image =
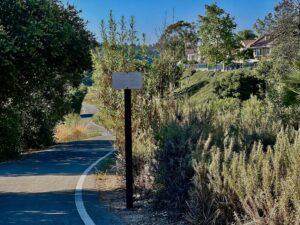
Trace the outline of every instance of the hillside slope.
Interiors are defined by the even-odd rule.
[[[185,97],[190,103],[199,104],[206,102],[210,100],[216,99],[224,97],[231,97],[240,98],[244,100],[250,97],[250,94],[257,95],[261,88],[263,88],[264,81],[260,79],[255,76],[255,70],[251,70],[243,69],[232,71],[223,72],[203,71],[192,71],[191,69],[187,69],[184,73],[182,78],[181,78],[179,87],[175,91],[177,96],[181,97]]]

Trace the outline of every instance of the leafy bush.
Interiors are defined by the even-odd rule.
[[[79,16],[79,12],[72,6],[64,6],[61,1],[38,0],[20,1],[0,0],[0,68],[1,74],[0,81],[0,105],[4,118],[12,118],[10,114],[4,115],[11,108],[17,111],[19,115],[21,130],[24,130],[21,139],[15,139],[22,142],[17,144],[25,149],[42,147],[53,143],[53,130],[57,122],[61,120],[64,115],[71,112],[70,104],[72,96],[71,90],[76,90],[80,84],[82,80],[84,72],[91,69],[91,57],[90,50],[92,46],[91,43],[93,39],[91,33],[86,30],[86,24]],[[74,95],[73,102],[80,101],[80,97]],[[6,135],[1,133],[1,139],[5,139]],[[73,105],[78,112],[78,104]]]
[[[283,114],[278,114],[278,107],[265,100],[261,100],[253,96],[245,102],[235,98],[218,99],[196,107],[189,104],[180,109],[182,113],[165,125],[157,135],[158,145],[155,153],[157,157],[156,180],[160,203],[170,207],[188,211],[187,220],[194,224],[226,224],[238,220],[250,220],[245,207],[244,202],[236,192],[237,188],[228,184],[227,175],[234,172],[240,173],[241,168],[233,170],[230,164],[235,165],[233,161],[233,155],[240,155],[242,161],[255,156],[263,157],[272,147],[276,155],[280,135],[286,135],[291,142],[296,141],[294,128],[290,124],[285,122]],[[247,168],[253,167],[254,172],[247,170],[248,176],[252,175],[251,179],[255,179],[259,182],[266,177],[261,178],[258,169],[260,165],[256,159],[246,165],[241,162],[239,163]],[[243,185],[252,185],[253,181],[245,179]],[[237,185],[241,184],[241,180],[229,181]],[[271,196],[269,201],[276,202],[275,197]],[[293,168],[293,165],[283,165],[287,168]],[[256,150],[259,142],[260,150]],[[252,187],[260,187],[258,183]],[[189,198],[188,205],[184,203]],[[246,179],[246,175],[239,178]],[[286,114],[291,115],[287,109]],[[297,113],[292,117],[297,118]],[[284,131],[281,127],[287,127]],[[253,193],[258,192],[257,188]]]
[[[178,88],[180,78],[181,78],[183,72],[183,68],[182,67],[177,65],[179,63],[168,55],[164,55],[159,58],[155,58],[153,63],[151,66],[151,70],[149,71],[150,77],[149,82],[150,80],[149,91],[151,94],[155,95],[159,94],[162,98],[169,95],[177,86]]]
[[[173,120],[160,130],[157,136],[158,145],[158,149],[156,152],[157,165],[156,172],[156,183],[158,191],[158,198],[161,204],[168,205],[169,208],[177,209],[181,209],[185,207],[185,202],[187,198],[192,176],[193,176],[192,157],[192,153],[195,147],[196,142],[201,132],[199,121],[195,120],[185,121],[180,122],[180,121]]]
[[[87,87],[83,85],[81,85],[78,89],[72,90],[71,94],[70,92],[71,98],[71,107],[74,113],[75,113],[79,114],[81,109],[83,100],[84,100],[85,96],[87,93]]]
[[[215,146],[208,148],[201,148],[198,154],[198,161],[195,167],[195,175],[194,179],[199,183],[195,183],[194,190],[204,187],[208,190],[211,197],[207,204],[213,203],[214,212],[208,212],[214,215],[221,211],[218,218],[218,223],[222,224],[231,222],[235,219],[241,223],[250,224],[250,223],[266,225],[269,224],[299,224],[300,220],[299,215],[300,206],[299,201],[300,196],[299,181],[296,177],[300,176],[299,160],[300,154],[299,149],[300,145],[299,132],[285,130],[281,130],[277,136],[275,145],[265,150],[263,145],[258,142],[254,143],[253,147],[250,153],[244,149],[236,152],[233,147],[232,141],[225,142],[223,148]],[[204,217],[193,214],[195,218],[199,221]],[[194,207],[197,207],[194,202]]]
[[[285,105],[295,105],[300,103],[300,62],[298,62],[297,64],[296,62],[296,67],[294,70],[288,77],[284,82],[285,84],[284,86],[283,101]]]
[[[154,162],[155,164],[154,157],[155,151],[157,147],[155,144],[154,132],[151,128],[146,130],[140,130],[139,132],[135,132],[133,138],[133,168],[135,180],[135,184],[136,188],[140,193],[145,194],[153,189],[154,180],[153,167]]]
[[[252,74],[248,74],[249,71],[238,70],[240,71],[230,72],[227,76],[220,80],[216,80],[214,84],[213,84],[215,91],[215,92],[220,98],[233,97],[238,98],[242,100],[246,100],[250,98],[251,95],[255,95],[261,98],[263,97],[266,86],[265,81],[262,79],[256,77]]]
[[[21,139],[22,133],[22,129],[19,115],[17,114],[12,111],[7,111],[3,112],[1,109],[0,116],[0,161],[9,159],[13,158],[17,156],[21,150],[22,144],[21,146],[22,141]]]
[[[116,128],[117,126],[116,122],[117,122],[116,116],[117,118],[117,113],[111,111],[106,108],[103,108],[98,112],[94,114],[92,118],[93,120],[96,124],[100,124],[110,130],[112,130]]]

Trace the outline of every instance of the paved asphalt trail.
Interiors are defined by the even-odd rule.
[[[74,199],[74,191],[79,178],[81,175],[90,165],[113,149],[110,141],[112,138],[104,128],[98,127],[104,136],[82,141],[72,142],[55,146],[47,150],[27,155],[21,160],[10,162],[0,164],[0,225],[7,225],[11,224],[20,225],[42,225],[46,224],[65,225],[80,225],[84,224],[77,211]],[[83,186],[83,201],[87,212],[96,224],[106,225],[123,224],[118,218],[105,210],[100,204],[98,194],[95,188],[95,175],[89,174],[86,179]],[[83,113],[82,117],[84,122],[95,130],[97,126],[90,121],[90,116],[95,112],[95,108],[85,104],[83,107]]]

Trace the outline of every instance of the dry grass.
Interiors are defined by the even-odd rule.
[[[87,131],[87,127],[83,125],[78,125],[70,127],[68,125],[64,124],[60,124],[56,127],[55,138],[59,143],[71,141],[77,140],[84,139],[88,137]]]
[[[64,121],[58,124],[55,129],[55,138],[57,142],[61,143],[71,141],[84,139],[88,137],[89,137],[88,132],[87,126],[84,124],[80,123],[80,115],[76,114],[69,114],[65,116]]]

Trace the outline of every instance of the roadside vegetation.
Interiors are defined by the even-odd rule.
[[[186,69],[180,64],[184,59],[185,40],[189,37],[188,43],[198,39],[212,40],[215,35],[222,44],[216,47],[216,52],[205,51],[205,56],[213,62],[223,62],[242,57],[236,50],[237,41],[244,37],[252,37],[256,35],[252,30],[234,34],[235,23],[233,18],[215,4],[206,7],[206,15],[200,17],[199,34],[193,24],[188,24],[182,21],[167,27],[159,40],[160,55],[153,59],[148,59],[144,34],[138,42],[133,17],[128,28],[124,16],[118,24],[111,13],[108,23],[101,22],[103,42],[93,53],[94,71],[93,75],[94,85],[88,90],[88,98],[104,109],[93,119],[106,126],[116,134],[116,145],[120,152],[118,159],[120,164],[124,166],[123,113],[123,93],[111,89],[111,75],[113,71],[140,71],[144,73],[145,83],[143,90],[133,92],[133,140],[135,183],[135,193],[154,196],[156,205],[168,210],[173,220],[180,218],[191,224],[259,224],[263,225],[300,224],[300,197],[299,182],[300,170],[299,163],[300,157],[299,126],[300,116],[299,93],[299,69],[300,32],[298,24],[299,8],[297,1],[285,0],[279,3],[274,13],[256,23],[257,35],[267,31],[273,38],[272,54],[269,58],[261,60],[256,69],[242,69],[224,72],[214,71],[197,71]],[[206,46],[199,47],[205,50],[210,49]]]
[[[179,21],[164,28],[155,47],[160,51],[158,55],[147,43],[147,37],[136,30],[134,17],[116,20],[111,10],[106,21],[101,21],[101,43],[95,43],[91,34],[86,30],[85,23],[79,16],[79,12],[72,6],[65,7],[59,0],[21,1],[1,0],[0,8],[0,161],[13,158],[27,149],[45,146],[57,142],[70,141],[90,137],[86,125],[81,123],[79,114],[83,98],[102,109],[93,116],[93,121],[104,126],[113,132],[116,137],[115,145],[118,150],[118,173],[124,176],[124,113],[123,92],[111,89],[112,72],[117,71],[141,71],[144,75],[144,88],[133,92],[132,101],[133,119],[133,145],[135,193],[145,197],[152,196],[156,207],[166,209],[171,220],[192,224],[211,225],[217,224],[256,225],[283,225],[300,224],[300,81],[300,8],[298,0],[281,0],[272,12],[263,19],[259,19],[254,27],[256,32],[248,30],[235,33],[236,24],[233,17],[215,4],[207,5],[205,15],[200,15],[198,23]],[[225,67],[236,60],[247,59],[251,53],[240,51],[240,40],[254,37],[267,34],[272,40],[272,51],[269,57],[261,59],[255,69],[241,69],[229,71],[198,71],[184,67],[187,61],[186,52],[188,48],[199,47],[203,58],[210,64],[222,63]],[[80,83],[92,72],[93,85],[87,89]]]
[[[1,73],[0,92],[0,161],[16,157],[21,152],[33,148],[38,148],[52,144],[54,140],[54,127],[66,114],[74,112],[79,113],[86,90],[79,88],[85,73],[92,68],[92,64],[90,51],[93,41],[92,35],[86,30],[85,23],[79,16],[78,11],[72,6],[65,7],[60,1],[52,0],[41,0],[19,1],[1,0],[0,5],[0,69]]]
[[[81,140],[93,137],[101,136],[101,132],[97,131],[90,131],[88,128],[87,124],[81,120],[80,115],[75,113],[71,113],[64,116],[63,120],[56,125],[54,133],[55,141],[59,143],[67,142],[72,141]]]
[[[64,121],[58,124],[55,129],[55,137],[56,141],[60,143],[70,141],[83,139],[87,138],[87,126],[84,124],[80,124],[80,116],[77,114],[69,114],[65,116]]]

